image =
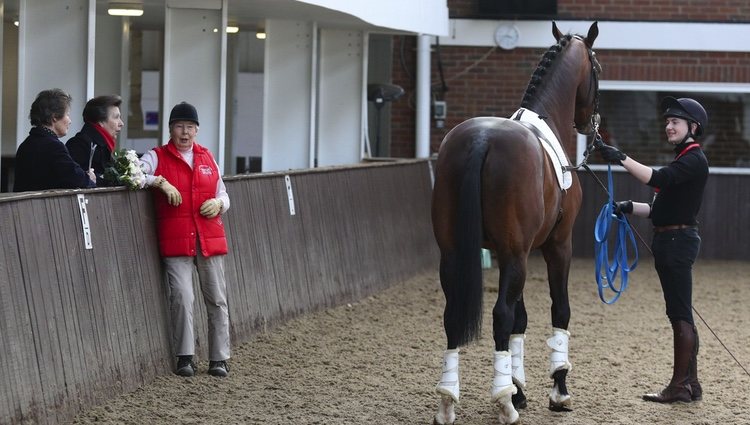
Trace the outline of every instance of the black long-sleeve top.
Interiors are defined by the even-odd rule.
[[[73,160],[77,162],[81,168],[87,171],[89,167],[93,168],[97,179],[96,187],[109,186],[113,185],[103,178],[104,171],[112,165],[111,152],[103,136],[90,123],[85,123],[80,131],[65,144]],[[95,144],[95,149],[91,146]]]
[[[33,127],[30,131],[29,135],[19,147],[16,154],[15,167],[14,192],[53,189],[82,188],[95,187],[94,183],[90,180],[87,174],[71,157],[65,146],[50,129],[42,127]]]
[[[667,166],[654,171],[647,185],[660,189],[653,201],[650,217],[654,226],[681,225],[698,225],[697,216],[701,206],[704,190],[708,175],[708,160],[700,147],[687,149],[691,143],[683,143],[675,146],[676,159]]]

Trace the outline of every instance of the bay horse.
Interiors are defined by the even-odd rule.
[[[491,401],[499,406],[499,423],[515,424],[519,417],[517,410],[526,407],[523,349],[527,319],[522,293],[525,282],[528,257],[532,249],[540,249],[546,262],[551,300],[552,337],[546,341],[550,349],[550,373],[553,383],[549,398],[550,410],[570,411],[570,398],[566,386],[567,372],[573,367],[568,359],[568,349],[570,309],[567,286],[572,250],[572,228],[580,207],[582,194],[577,175],[565,167],[568,158],[575,158],[576,138],[571,123],[579,133],[590,135],[598,128],[598,75],[600,68],[592,49],[599,30],[596,22],[591,25],[586,36],[562,34],[553,21],[552,32],[556,42],[544,55],[532,76],[520,108],[512,118],[476,117],[460,123],[447,134],[441,144],[436,163],[432,207],[433,231],[440,250],[440,279],[446,302],[443,323],[447,339],[441,378],[436,389],[441,398],[434,424],[452,424],[455,420],[454,403],[459,401],[459,348],[479,338],[481,331],[482,291],[481,247],[495,252],[499,271],[498,297],[492,312],[495,349]],[[559,142],[556,159],[552,159],[543,145],[556,137]],[[522,114],[531,119],[525,124]]]

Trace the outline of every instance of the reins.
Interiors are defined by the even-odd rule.
[[[638,262],[637,243],[633,234],[633,230],[624,214],[615,214],[613,210],[614,203],[613,194],[613,183],[611,166],[608,166],[608,201],[604,204],[596,221],[594,230],[595,246],[595,274],[600,299],[606,304],[613,304],[627,288],[629,272],[635,270]],[[611,262],[609,255],[609,244],[610,230],[615,227],[614,254]],[[627,243],[629,239],[636,258],[629,265]],[[608,288],[615,293],[612,298],[606,299],[604,291]],[[615,285],[618,269],[620,273],[620,285],[617,289]]]
[[[570,171],[578,171],[581,167],[587,170],[608,196],[608,200],[603,206],[596,220],[594,229],[595,249],[595,273],[599,296],[602,301],[607,304],[613,304],[627,288],[629,272],[637,267],[638,258],[637,245],[634,234],[646,245],[641,236],[630,224],[627,218],[623,215],[614,214],[614,199],[613,182],[611,166],[608,166],[608,187],[604,185],[598,177],[590,168],[587,163],[589,157],[593,151],[602,143],[598,132],[599,120],[598,113],[594,112],[591,119],[594,130],[593,142],[586,149],[583,160],[579,165],[566,167]],[[609,255],[609,235],[614,223],[615,228],[614,255],[611,262]],[[629,265],[627,243],[629,239],[635,256],[633,263]],[[607,288],[614,292],[614,296],[608,300],[603,293]],[[621,282],[618,288],[614,286],[619,269]]]

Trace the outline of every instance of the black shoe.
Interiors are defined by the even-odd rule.
[[[193,356],[178,356],[178,361],[176,369],[175,374],[186,377],[193,377],[196,371],[196,368],[192,360]]]
[[[209,366],[208,373],[213,376],[220,377],[224,377],[228,376],[229,368],[226,361],[210,361]]]
[[[688,403],[692,401],[691,389],[689,385],[670,385],[660,392],[658,393],[653,393],[642,395],[643,400],[646,401],[661,403],[670,403],[681,402]]]

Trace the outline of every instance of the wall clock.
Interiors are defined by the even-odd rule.
[[[516,48],[518,44],[520,37],[520,33],[518,29],[515,25],[509,24],[504,24],[499,26],[496,30],[494,35],[495,41],[497,45],[504,49],[509,50]]]

